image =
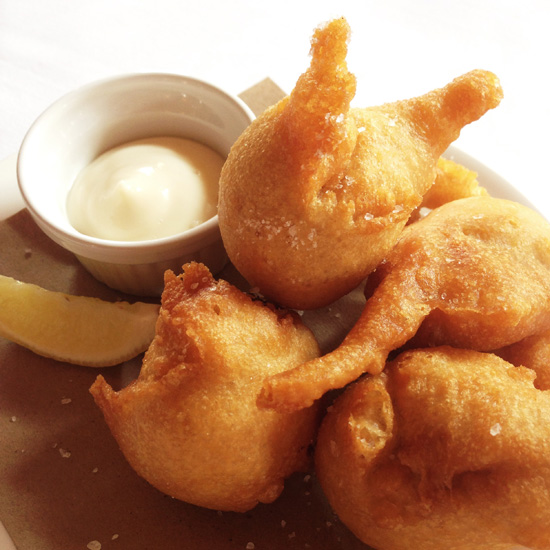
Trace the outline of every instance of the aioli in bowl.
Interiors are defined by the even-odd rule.
[[[194,140],[169,136],[142,139],[130,142],[111,149],[99,156],[81,171],[67,197],[67,215],[72,226],[83,234],[107,240],[122,241],[144,241],[175,235],[194,227],[213,217],[217,210],[218,181],[224,158],[211,148]]]

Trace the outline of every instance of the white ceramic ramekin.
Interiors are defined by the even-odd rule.
[[[80,171],[100,154],[117,145],[141,138],[161,136],[175,136],[193,139],[208,145],[226,157],[233,143],[254,118],[249,108],[239,99],[210,84],[190,77],[167,74],[134,74],[96,82],[68,94],[49,107],[33,124],[23,140],[18,157],[17,169],[19,186],[26,205],[37,224],[52,240],[75,254],[80,261],[95,277],[111,287],[127,293],[145,296],[159,295],[163,287],[163,274],[166,269],[180,270],[183,263],[193,260],[204,262],[214,274],[221,269],[227,260],[219,232],[217,216],[194,228],[179,234],[154,240],[132,242],[110,241],[82,235],[69,224],[66,209],[67,194]]]

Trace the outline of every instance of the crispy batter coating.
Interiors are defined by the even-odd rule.
[[[433,346],[445,344],[482,351],[494,350],[550,328],[550,224],[536,212],[512,201],[487,197],[472,197],[447,203],[404,230],[396,246],[367,282],[367,302],[359,319],[337,350],[287,372],[267,379],[259,399],[259,404],[282,410],[293,410],[310,404],[330,389],[342,387],[365,372],[378,373],[383,369],[388,353],[408,343],[415,347]]]
[[[542,333],[530,336],[520,341],[495,351],[495,353],[507,361],[517,366],[524,366],[529,368],[536,373],[535,385],[538,389],[545,390],[550,390],[550,331],[546,331]]]
[[[479,185],[477,177],[477,173],[454,161],[443,157],[438,160],[436,167],[436,174],[434,183],[423,197],[421,205],[411,214],[408,223],[411,223],[421,218],[423,210],[432,210],[448,202],[473,196],[488,196],[487,190]]]
[[[476,70],[459,77],[448,85],[419,97],[371,108],[351,108],[350,103],[355,94],[356,79],[347,69],[346,58],[350,29],[345,19],[337,19],[316,30],[312,39],[311,66],[298,80],[292,93],[257,118],[235,143],[221,173],[219,197],[219,220],[222,237],[230,259],[245,278],[268,298],[289,308],[312,309],[329,304],[356,287],[378,264],[392,247],[411,214],[434,181],[437,160],[465,125],[477,119],[500,102],[502,91],[497,78],[491,72]]]
[[[260,502],[272,502],[282,491],[285,478],[294,472],[306,468],[311,458],[309,451],[318,426],[318,411],[315,407],[293,414],[284,414],[256,408],[256,396],[267,373],[281,372],[320,354],[316,340],[295,314],[276,309],[253,299],[225,281],[216,282],[205,265],[192,263],[184,266],[184,274],[177,277],[171,272],[166,273],[162,304],[154,340],[146,353],[138,380],[116,393],[100,375],[91,391],[124,455],[136,472],[164,493],[190,503],[218,510],[246,511]]]
[[[390,363],[382,374],[365,378],[345,390],[326,416],[320,429],[315,458],[317,476],[336,514],[363,541],[378,550],[438,550],[445,548],[456,550],[511,550],[521,545],[537,550],[547,550],[550,537],[550,426],[550,393],[537,390],[533,384],[534,374],[527,368],[513,366],[493,354],[443,347],[406,352]]]

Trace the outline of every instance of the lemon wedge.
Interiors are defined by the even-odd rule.
[[[110,302],[93,297],[75,296],[47,290],[37,285],[22,282],[0,274],[0,336],[25,347],[40,355],[73,364],[96,367],[111,366],[132,358],[147,349],[154,335],[159,305],[146,303]]]

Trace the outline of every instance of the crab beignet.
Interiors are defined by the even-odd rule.
[[[508,200],[479,196],[449,202],[434,210],[425,218],[406,227],[397,243],[385,260],[369,278],[366,288],[367,299],[363,312],[340,346],[333,351],[284,373],[268,377],[259,399],[260,405],[288,411],[307,406],[329,390],[342,387],[366,372],[377,374],[383,369],[389,353],[406,344],[413,347],[448,345],[481,351],[491,351],[550,329],[550,224],[539,214],[527,207]]]
[[[492,354],[443,347],[406,352],[388,365],[382,374],[365,378],[349,387],[336,401],[323,421],[317,442],[315,460],[317,476],[334,511],[359,539],[378,550],[483,550],[529,547],[534,550],[547,550],[550,536],[550,393],[538,390],[533,385],[534,373],[523,367],[515,367]]]
[[[192,263],[185,266],[182,276],[167,271],[155,338],[145,355],[139,378],[118,392],[114,391],[101,376],[96,379],[91,391],[124,455],[136,472],[164,493],[190,503],[218,510],[247,511],[258,503],[274,501],[283,489],[284,479],[294,472],[307,468],[310,460],[310,450],[318,424],[318,411],[315,407],[290,415],[256,408],[256,396],[267,373],[281,372],[318,355],[318,345],[312,333],[302,323],[296,314],[276,309],[252,298],[223,280],[215,281],[205,265]]]
[[[298,309],[313,309],[329,304],[352,290],[377,266],[394,244],[414,209],[420,205],[423,196],[433,183],[438,158],[458,136],[462,127],[476,120],[500,103],[502,92],[497,77],[488,71],[476,70],[459,77],[444,87],[415,98],[370,108],[351,108],[350,103],[356,92],[356,79],[348,70],[346,62],[349,27],[345,19],[337,19],[316,30],[312,39],[310,67],[298,80],[292,93],[259,116],[243,133],[234,145],[222,169],[219,187],[219,224],[225,247],[232,262],[251,285],[258,287],[264,296],[281,305]]]

